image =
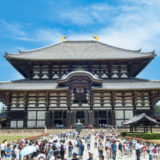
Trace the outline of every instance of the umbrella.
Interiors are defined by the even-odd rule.
[[[27,146],[25,147],[20,151],[20,155],[23,156],[29,155],[30,154],[34,152],[36,152],[36,148],[33,146]]]

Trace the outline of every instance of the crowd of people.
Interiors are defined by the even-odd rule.
[[[85,133],[79,135],[77,132],[73,132],[69,131],[65,132],[58,132],[55,134],[51,134],[47,137],[42,137],[38,140],[27,140],[23,139],[19,141],[9,142],[6,140],[3,141],[0,146],[1,154],[1,160],[105,160],[103,159],[110,160],[128,159],[133,160],[159,160],[160,148],[156,144],[152,144],[148,145],[144,142],[140,142],[135,140],[135,139],[128,141],[125,139],[118,137],[118,132],[112,129],[108,131],[104,129],[100,131],[89,130]]]

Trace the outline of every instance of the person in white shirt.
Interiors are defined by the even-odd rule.
[[[138,140],[135,147],[136,153],[136,159],[139,160],[140,160],[140,152],[141,146]]]
[[[5,148],[6,150],[5,139],[1,145],[0,144],[1,154],[1,155],[2,160],[5,156]]]

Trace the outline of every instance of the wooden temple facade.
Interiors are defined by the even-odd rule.
[[[95,128],[102,124],[114,124],[121,126],[123,122],[138,114],[145,113],[150,116],[153,116],[154,112],[154,106],[160,98],[160,81],[153,81],[135,78],[156,55],[154,52],[141,52],[141,50],[128,50],[115,47],[96,41],[65,41],[46,47],[29,51],[20,51],[16,54],[6,53],[5,57],[26,79],[7,82],[0,82],[0,101],[4,103],[7,107],[7,128],[54,128],[56,124],[62,124],[66,127],[73,127],[79,118],[84,125],[92,124]]]

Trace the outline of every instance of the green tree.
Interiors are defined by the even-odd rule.
[[[155,111],[156,113],[160,113],[160,104],[156,104],[155,107]]]
[[[1,114],[2,113],[6,112],[6,108],[4,104],[3,105],[1,110]]]

